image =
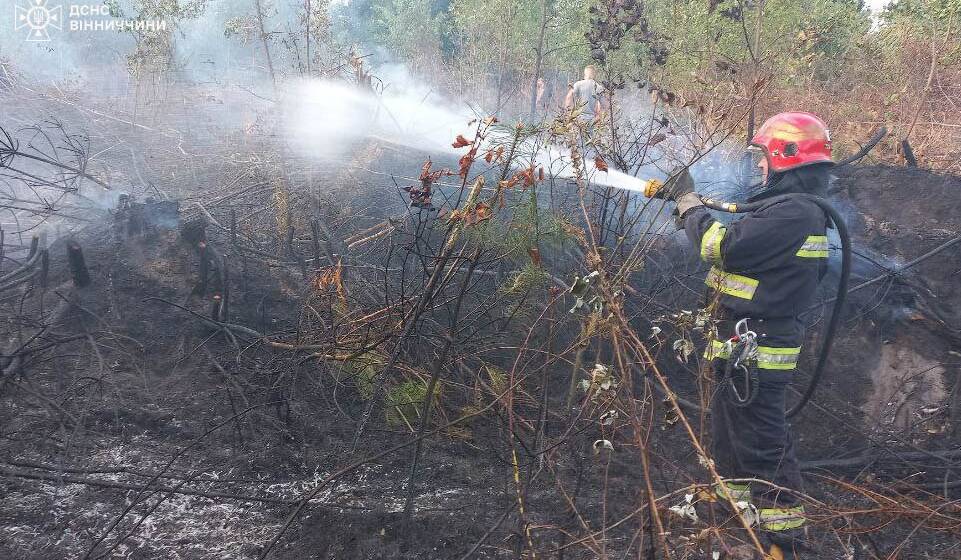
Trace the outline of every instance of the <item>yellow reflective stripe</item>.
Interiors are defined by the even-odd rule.
[[[829,247],[828,238],[823,235],[813,235],[807,237],[805,241],[797,252],[796,256],[808,258],[826,258],[829,254]]]
[[[759,283],[758,280],[748,277],[722,271],[716,267],[712,267],[705,279],[705,284],[722,293],[736,297],[749,300],[753,299],[755,293]]]
[[[762,528],[771,531],[780,531],[799,528],[803,526],[806,522],[804,515],[804,505],[791,508],[763,508],[759,510],[760,523]]]
[[[778,370],[792,370],[797,368],[801,347],[792,347],[784,348],[761,346],[757,347],[756,364],[759,369]],[[709,346],[705,349],[704,357],[708,359],[730,359],[730,352],[725,341],[712,340]]]
[[[715,221],[708,229],[701,238],[700,253],[702,260],[714,264],[721,264],[721,243],[726,233],[726,228],[719,222]]]
[[[730,359],[730,353],[724,342],[716,340],[712,340],[710,344],[705,348],[704,357],[708,359],[712,359],[716,358],[723,359]]]
[[[724,482],[723,485],[715,483],[713,486],[714,492],[717,497],[725,498],[725,488],[733,501],[751,501],[751,489],[750,484],[741,484],[728,482]]]
[[[762,369],[789,370],[797,368],[801,347],[785,348],[779,348],[759,346],[757,356],[757,368]]]

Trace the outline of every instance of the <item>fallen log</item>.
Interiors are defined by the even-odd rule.
[[[26,471],[0,466],[0,475],[31,480],[41,480],[72,484],[77,484],[122,490],[149,491],[196,496],[214,500],[221,499],[272,504],[289,506],[298,504],[299,500],[280,498],[268,496],[255,496],[218,492],[212,492],[159,485],[150,485],[146,486],[63,474],[31,471]],[[316,502],[317,506],[344,509],[367,510],[372,508],[361,506],[346,505],[327,502]],[[200,483],[209,482],[206,478],[192,482]]]
[[[956,466],[958,461],[961,461],[961,450],[938,450],[940,451],[893,453],[885,454],[880,452],[867,454],[845,459],[826,459],[801,462],[801,470],[830,469],[862,468],[873,463],[895,461],[905,463],[932,459],[939,460],[951,466]]]

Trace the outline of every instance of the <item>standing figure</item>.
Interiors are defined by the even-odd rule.
[[[715,318],[719,319],[717,339],[711,341],[704,355],[711,360],[719,388],[712,402],[712,449],[718,472],[725,478],[766,480],[776,486],[801,491],[802,482],[789,425],[785,416],[786,392],[799,358],[805,329],[798,316],[811,306],[819,282],[826,271],[828,254],[827,217],[817,204],[801,196],[774,199],[777,194],[804,193],[823,196],[827,189],[832,158],[831,139],[825,123],[812,113],[790,112],[771,117],[760,127],[749,148],[762,188],[749,201],[772,200],[727,226],[714,219],[693,190],[693,180],[685,172],[666,196],[676,200],[679,219],[702,259],[712,265],[706,279]],[[727,495],[738,501],[752,501],[758,509],[761,534],[773,557],[794,559],[804,534],[804,509],[795,495],[763,484],[729,483],[715,490],[719,497]],[[750,358],[744,352],[747,338],[752,345]]]
[[[589,65],[584,68],[583,79],[571,84],[564,102],[564,108],[570,110],[581,109],[579,118],[589,123],[594,123],[600,120],[604,108],[603,97],[606,90],[595,80],[596,70],[594,66]]]

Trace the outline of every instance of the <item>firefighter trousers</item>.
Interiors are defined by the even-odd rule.
[[[746,407],[736,407],[725,381],[720,383],[712,401],[712,451],[719,474],[726,479],[761,479],[785,488],[802,491],[802,481],[790,428],[785,415],[786,395],[789,379],[783,375],[765,375],[766,371],[761,369],[756,399]],[[803,507],[795,495],[760,483],[748,484],[731,482],[725,485],[736,501],[751,501],[758,511],[760,528],[771,543],[794,548],[804,533]],[[723,360],[715,360],[716,379],[722,379],[725,364]]]

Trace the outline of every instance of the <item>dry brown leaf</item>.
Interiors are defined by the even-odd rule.
[[[476,156],[477,152],[477,148],[473,147],[470,151],[460,158],[459,163],[459,172],[458,174],[462,177],[466,178],[468,174]]]

